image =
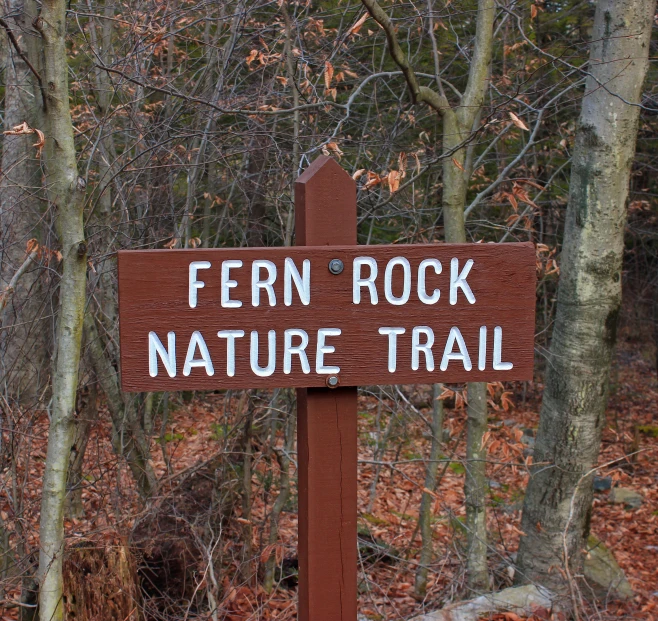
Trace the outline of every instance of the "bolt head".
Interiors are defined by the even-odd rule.
[[[330,272],[335,275],[342,273],[344,269],[344,265],[341,259],[332,259],[329,263],[328,267]]]
[[[329,376],[326,381],[327,386],[330,388],[336,388],[339,384],[339,378],[336,376]]]

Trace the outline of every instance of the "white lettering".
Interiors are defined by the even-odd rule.
[[[291,258],[286,257],[284,263],[284,304],[291,307],[292,301],[292,283],[294,283],[301,301],[303,305],[309,305],[311,293],[310,286],[310,260],[305,259],[302,264],[302,270],[303,276],[300,276],[298,269]]]
[[[183,371],[183,375],[189,376],[192,368],[199,367],[205,368],[207,375],[210,376],[214,375],[214,369],[206,343],[199,331],[192,332],[192,334],[188,348]],[[193,359],[198,346],[201,359]]]
[[[469,285],[466,281],[466,279],[474,263],[472,259],[468,260],[460,273],[459,270],[459,260],[456,258],[451,258],[450,304],[454,306],[457,302],[457,293],[459,288],[461,288],[469,303],[474,304],[476,300]]]
[[[409,261],[404,257],[395,257],[388,262],[385,272],[385,296],[388,302],[394,305],[404,305],[408,300],[410,296],[411,286],[411,269]],[[394,296],[392,292],[392,276],[393,268],[398,265],[402,266],[403,270],[403,290],[401,298]]]
[[[318,330],[317,339],[316,364],[316,373],[321,374],[338,374],[340,371],[340,367],[336,366],[328,366],[324,364],[324,354],[335,353],[335,347],[326,344],[326,336],[338,336],[342,333],[341,329],[333,328],[322,328]]]
[[[305,350],[309,342],[309,338],[306,331],[299,329],[287,329],[284,333],[284,347],[283,370],[284,374],[290,374],[292,365],[292,355],[295,354],[299,356],[302,371],[306,374],[310,373],[310,367]],[[299,337],[301,341],[300,345],[292,346],[292,337]]]
[[[252,305],[257,308],[260,304],[260,290],[263,289],[267,291],[269,303],[270,306],[276,306],[276,297],[273,286],[272,286],[276,279],[277,271],[275,264],[267,260],[255,260],[252,264]],[[260,280],[260,269],[266,269],[268,274],[265,280]]]
[[[388,371],[393,374],[396,370],[397,339],[397,335],[403,334],[406,329],[399,327],[382,327],[378,329],[379,334],[388,336]]]
[[[486,348],[487,330],[486,326],[480,326],[479,347],[479,354],[478,369],[482,371],[486,369]]]
[[[217,332],[217,336],[220,338],[227,338],[227,376],[232,377],[235,375],[235,339],[244,337],[245,333],[243,330],[225,330]]]
[[[242,302],[238,300],[230,300],[230,289],[237,287],[237,281],[230,279],[230,270],[234,268],[240,268],[243,264],[241,260],[226,260],[222,262],[221,275],[221,306],[225,308],[238,308],[242,306]]]
[[[158,363],[157,356],[159,355],[169,376],[173,378],[176,374],[175,341],[175,332],[168,332],[168,345],[166,350],[156,333],[151,331],[149,334],[149,373],[151,377],[157,377],[158,373]]]
[[[431,295],[428,295],[426,289],[426,272],[427,268],[432,267],[437,275],[442,273],[442,263],[437,259],[432,258],[430,259],[426,259],[421,262],[418,269],[418,295],[421,302],[428,305],[437,303],[440,298],[440,289],[435,289]]]
[[[413,328],[412,335],[412,361],[411,366],[414,371],[419,369],[419,360],[421,351],[425,356],[426,371],[434,371],[434,358],[431,349],[434,343],[434,332],[430,327],[424,326],[418,326]],[[425,342],[421,344],[420,339],[421,335],[425,336]]]
[[[460,331],[457,327],[452,327],[449,334],[440,366],[440,370],[443,371],[447,370],[448,365],[451,360],[462,360],[465,371],[470,371],[472,367],[471,361],[462,335]],[[453,353],[452,350],[455,342],[457,342],[459,353]]]
[[[252,371],[258,376],[263,377],[271,376],[275,372],[276,334],[274,330],[268,331],[268,362],[266,367],[259,367],[259,337],[257,331],[251,331],[250,352],[250,362]]]
[[[494,328],[493,364],[493,369],[504,371],[511,370],[513,367],[513,363],[509,362],[502,362],[502,328],[498,326]]]
[[[197,290],[202,288],[205,286],[205,282],[197,279],[197,271],[200,269],[207,269],[211,267],[211,263],[207,261],[194,261],[189,264],[189,290],[188,299],[190,308],[195,308],[197,305]]]
[[[375,259],[368,257],[355,257],[353,264],[353,304],[360,304],[361,300],[361,287],[367,287],[370,293],[370,298],[371,304],[376,305],[378,302],[378,296],[375,284],[375,280],[378,272],[378,268]],[[366,278],[361,277],[361,266],[368,266],[370,269],[370,275]]]

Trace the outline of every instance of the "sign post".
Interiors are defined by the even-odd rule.
[[[357,610],[357,387],[297,388],[298,429],[299,559],[299,621],[356,621]],[[333,160],[324,156],[315,160],[295,183],[296,245],[303,246],[357,245],[356,182]],[[344,278],[344,270],[336,263],[334,278]],[[328,381],[340,381],[340,374],[328,376]]]
[[[535,250],[530,243],[356,246],[356,183],[334,160],[323,156],[314,161],[295,183],[296,247],[120,251],[118,256],[121,365],[123,391],[162,391],[294,387],[298,389],[299,621],[355,621],[357,612],[357,385],[532,380],[534,354]]]

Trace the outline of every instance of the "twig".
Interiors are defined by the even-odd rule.
[[[45,110],[47,104],[42,79],[40,75],[27,56],[21,49],[18,41],[8,23],[4,19],[0,18],[0,25],[6,30],[8,37],[16,51],[37,79],[42,96],[42,102]]]
[[[28,255],[23,263],[16,272],[6,288],[0,295],[0,318],[1,318],[7,305],[8,305],[9,300],[15,291],[15,289],[20,279],[27,270],[30,264],[37,256],[37,251],[35,250],[28,254]]]

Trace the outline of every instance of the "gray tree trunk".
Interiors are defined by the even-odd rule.
[[[486,498],[486,449],[483,449],[483,437],[487,428],[487,398],[486,383],[468,383],[467,453],[465,487],[466,524],[468,547],[467,551],[468,567],[468,586],[473,592],[478,593],[489,590],[489,576],[487,562]]]
[[[432,515],[432,495],[428,492],[434,492],[437,485],[437,474],[441,450],[444,413],[443,402],[439,397],[441,393],[442,384],[434,384],[432,394],[433,400],[430,459],[426,467],[425,487],[427,491],[423,491],[419,513],[419,527],[422,542],[418,567],[416,572],[414,589],[416,597],[420,599],[426,595],[429,566],[433,558],[433,536],[431,519]]]
[[[551,588],[565,587],[562,570],[568,579],[580,572],[592,506],[592,468],[596,465],[604,423],[611,361],[615,343],[617,319],[621,302],[621,276],[624,230],[630,169],[635,150],[641,92],[646,73],[655,0],[599,0],[596,9],[587,79],[572,165],[570,193],[562,254],[556,316],[534,457],[535,461],[524,503],[517,582],[535,581]]]
[[[495,3],[491,0],[479,0],[475,44],[468,85],[459,108],[443,113],[443,151],[451,154],[443,160],[443,207],[445,238],[448,243],[466,243],[465,215],[466,199],[471,172],[467,164],[467,141],[479,116],[488,84],[493,42],[493,30],[495,14]],[[488,590],[486,510],[485,504],[486,490],[486,462],[481,450],[483,436],[487,428],[487,392],[486,383],[469,383],[467,390],[469,405],[467,423],[467,464],[464,491],[467,510],[467,572],[469,589],[477,593]]]
[[[66,47],[66,0],[43,0],[40,14],[35,24],[42,37],[44,64],[43,81],[46,86],[46,183],[48,198],[57,217],[57,226],[62,256],[62,271],[59,288],[59,308],[56,341],[57,350],[53,371],[53,395],[46,461],[44,474],[40,518],[39,593],[40,621],[63,621],[62,592],[62,560],[64,548],[63,521],[69,458],[73,436],[85,297],[87,250],[83,227],[84,182],[78,178],[72,121],[69,106],[68,71]]]
[[[89,359],[97,377],[101,388],[107,398],[107,402],[113,424],[112,442],[115,453],[126,459],[140,494],[144,498],[152,497],[157,488],[157,479],[151,462],[150,443],[145,434],[135,408],[132,396],[121,392],[118,374],[104,350],[93,315],[89,312],[85,315],[84,324],[85,338],[87,343]]]
[[[47,321],[43,317],[44,299],[40,280],[41,268],[38,260],[32,260],[17,285],[0,319],[0,385],[9,401],[32,402],[42,394],[48,375]],[[9,282],[26,259],[26,243],[33,238],[41,241],[40,223],[43,203],[38,199],[41,177],[33,135],[7,135],[3,137],[0,184],[0,292],[5,291]],[[36,78],[3,31],[2,35],[7,53],[5,62],[4,129],[10,130],[26,121],[30,127],[43,128],[42,100]],[[30,36],[21,35],[30,29],[33,5],[29,0],[9,0],[6,12],[15,16],[6,21],[23,53],[30,59],[33,66],[38,66]]]

